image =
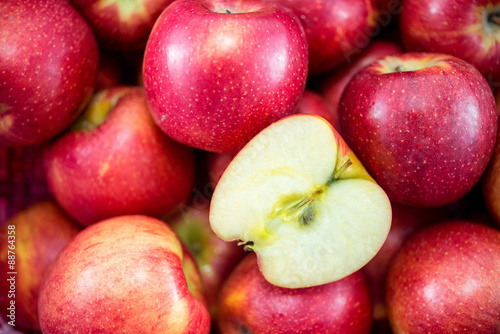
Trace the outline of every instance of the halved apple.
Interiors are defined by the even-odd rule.
[[[364,266],[378,251],[386,239],[391,223],[391,207],[388,197],[367,172],[362,164],[333,127],[323,118],[313,115],[294,115],[282,119],[272,124],[258,134],[237,154],[223,174],[213,194],[210,211],[211,227],[218,236],[226,241],[241,240],[247,248],[256,252],[263,275],[272,284],[283,287],[296,288],[325,284],[345,277]]]

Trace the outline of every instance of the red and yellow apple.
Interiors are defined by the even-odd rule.
[[[82,227],[77,224],[53,201],[43,201],[32,205],[9,219],[0,229],[0,268],[2,276],[13,280],[1,279],[0,284],[0,306],[4,311],[11,307],[12,311],[1,312],[1,317],[16,328],[24,330],[40,331],[37,304],[38,295],[43,276],[60,251],[75,237]]]
[[[193,152],[190,148],[176,142],[167,136],[156,126],[151,117],[142,88],[136,87],[121,86],[96,93],[88,108],[82,116],[73,126],[72,130],[52,143],[46,152],[45,161],[47,180],[50,190],[64,209],[82,224],[88,225],[103,219],[126,214],[142,214],[160,217],[172,211],[189,198],[194,180],[194,165]]]
[[[48,270],[41,287],[38,304],[41,329],[44,334],[69,333],[114,333],[123,332],[139,334],[170,333],[210,333],[210,319],[197,267],[192,257],[171,229],[163,222],[154,218],[136,215],[111,218],[89,226],[77,235],[59,255]]]

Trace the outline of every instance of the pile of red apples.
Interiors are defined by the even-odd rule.
[[[500,154],[497,105],[500,101],[500,0],[3,0],[0,9],[0,333],[152,333],[277,334],[281,333],[386,334],[500,333]]]

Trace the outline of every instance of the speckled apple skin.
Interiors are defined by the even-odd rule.
[[[461,58],[475,66],[486,78],[491,84],[497,87],[500,81],[500,38],[498,34],[499,28],[488,29],[483,23],[483,11],[500,11],[500,0],[471,0],[458,2],[454,0],[406,0],[401,2],[400,15],[400,23],[401,39],[406,49],[410,51],[441,52]]]
[[[188,284],[192,289],[199,290],[201,284],[191,256],[186,256],[180,242],[172,230],[164,223],[154,218],[143,216],[123,216],[109,219],[93,225],[85,229],[62,251],[48,271],[41,288],[39,302],[39,314],[41,327],[43,334],[70,333],[132,333],[136,334],[175,333],[209,333],[210,321],[204,298],[196,292],[198,299],[189,291]],[[188,276],[184,274],[183,267],[188,268]]]
[[[372,308],[367,285],[364,276],[358,271],[341,280],[323,285],[308,288],[294,289],[281,288],[268,283],[260,272],[255,254],[251,253],[244,258],[230,275],[223,286],[220,294],[219,303],[220,314],[218,320],[218,324],[221,334],[257,333],[262,334],[320,333],[325,334],[356,334],[369,333],[370,329]]]
[[[126,214],[143,214],[158,217],[166,214],[189,198],[194,181],[194,158],[192,149],[176,142],[164,134],[155,124],[151,118],[142,87],[133,87],[130,92],[121,97],[102,124],[93,130],[82,130],[70,131],[51,144],[45,152],[44,161],[49,189],[56,199],[67,212],[84,225],[89,225],[103,219]],[[130,87],[120,86],[107,91],[109,98]]]
[[[440,206],[457,200],[465,195],[478,182],[486,167],[494,149],[497,131],[497,118],[493,94],[485,79],[474,67],[462,60],[448,55],[424,53],[407,53],[396,56],[403,60],[414,60],[423,66],[438,61],[437,65],[414,71],[386,73],[383,64],[384,58],[370,65],[358,73],[345,89],[340,106],[340,131],[345,140],[362,162],[370,174],[386,192],[391,200],[400,204],[416,206]]]
[[[500,329],[500,231],[484,225],[463,221],[450,221],[431,226],[414,235],[407,241],[396,255],[389,269],[386,287],[386,297],[391,325],[396,334],[403,333],[454,333],[497,334]]]
[[[37,301],[43,276],[60,251],[73,239],[82,228],[72,219],[52,199],[34,204],[7,220],[0,230],[0,270],[4,273],[13,271],[17,272],[16,279],[16,295],[15,300],[16,304],[15,319],[16,328],[34,331],[40,331],[38,316]],[[8,265],[9,245],[7,237],[10,225],[14,225],[16,239],[14,252],[16,256],[15,263],[15,270],[10,270]],[[3,279],[0,282],[0,304],[3,310],[9,307],[10,299],[8,298],[9,282]]]
[[[117,0],[113,1],[105,0],[69,0],[86,20],[93,29],[97,38],[101,43],[100,45],[104,48],[123,52],[143,50],[147,42],[148,37],[155,22],[161,13],[173,0],[141,0],[127,1]]]
[[[314,76],[326,73],[339,66],[349,64],[355,56],[361,52],[368,44],[376,30],[378,14],[374,0],[276,0],[281,4],[291,9],[299,18],[305,30],[309,47],[309,74]]]
[[[304,91],[308,70],[308,48],[305,33],[297,17],[289,10],[277,4],[254,1],[216,1],[180,0],[173,3],[160,16],[152,30],[144,55],[143,72],[144,85],[148,101],[151,105],[154,120],[169,136],[182,143],[204,150],[216,152],[235,152],[266,126],[282,117],[292,114],[298,100]]]
[[[99,60],[97,44],[91,29],[80,15],[66,0],[26,0],[20,1],[8,0],[1,3],[0,11],[0,144],[12,146],[23,146],[39,144],[55,136],[71,123],[79,114],[90,97],[94,86]]]

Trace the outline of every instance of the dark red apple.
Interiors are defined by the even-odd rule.
[[[386,294],[390,323],[395,333],[470,333],[481,334],[498,333],[500,326],[500,231],[484,225],[466,221],[451,221],[431,226],[414,235],[407,241],[396,255],[389,268]]]
[[[173,231],[162,221],[146,216],[120,216],[103,221],[88,227],[78,234],[59,255],[49,269],[42,284],[38,303],[41,328],[44,334],[67,333],[116,333],[123,332],[139,334],[170,333],[209,333],[210,319],[202,289],[199,273],[192,257],[183,246]]]
[[[473,188],[482,175],[492,154],[497,134],[497,120],[494,97],[486,80],[473,66],[458,58],[449,55],[430,53],[406,53],[398,55],[385,57],[366,67],[357,74],[345,89],[340,106],[340,131],[348,144],[363,163],[369,173],[386,192],[393,202],[414,206],[440,206],[457,201]]]
[[[320,85],[319,92],[330,105],[334,112],[338,114],[339,103],[343,92],[345,88],[356,74],[362,69],[383,57],[400,53],[403,51],[399,45],[393,42],[385,40],[375,40],[365,49],[348,65],[339,69],[326,77]]]
[[[40,331],[37,304],[38,295],[43,276],[60,251],[72,240],[81,229],[54,201],[45,201],[36,203],[12,217],[0,229],[0,269],[3,277],[7,278],[0,281],[0,306],[3,310],[0,314],[8,323],[18,329],[36,331]]]
[[[225,282],[221,291],[219,303],[220,312],[218,324],[221,333],[229,334],[248,333],[270,333],[274,334],[289,333],[330,333],[341,334],[345,333],[354,334],[369,333],[371,322],[371,305],[368,288],[364,276],[358,271],[338,281],[310,288],[290,289],[278,287],[267,282],[259,269],[255,253],[249,253],[238,265]]]
[[[276,3],[257,0],[242,1],[232,0],[225,1],[211,0],[179,0],[171,4],[158,19],[150,35],[144,56],[143,77],[145,90],[154,120],[170,137],[184,144],[208,151],[234,153],[267,125],[285,116],[292,114],[297,103],[304,90],[307,78],[308,56],[307,41],[303,27],[297,17],[288,9]]]
[[[374,0],[318,0],[314,1],[304,0],[273,0],[291,9],[299,18],[305,30],[309,46],[309,75],[316,75],[323,74],[337,67],[348,63],[353,54],[357,54],[368,45],[376,30],[378,13]]]
[[[129,0],[125,1],[121,0],[69,0],[88,22],[93,29],[102,48],[120,51],[130,51],[143,50],[145,46],[150,32],[156,20],[162,12],[173,0]]]
[[[62,131],[78,116],[91,96],[97,72],[99,58],[97,43],[89,26],[74,8],[66,0],[51,0],[43,1],[23,0],[19,1],[5,0],[0,7],[0,69],[0,144],[12,146],[23,146],[41,144]]]
[[[458,2],[454,0],[406,0],[401,2],[401,8],[399,24],[403,42],[407,50],[416,51],[446,53],[463,59],[477,68],[486,78],[490,83],[498,85],[500,78],[500,0],[471,0]]]
[[[103,219],[126,214],[144,214],[159,217],[167,214],[189,198],[194,180],[194,164],[193,153],[191,149],[174,141],[165,135],[154,123],[150,115],[142,88],[122,86],[97,92],[83,116],[73,127],[74,131],[70,131],[52,144],[47,150],[45,157],[47,180],[50,190],[64,209],[82,224],[88,225]]]

